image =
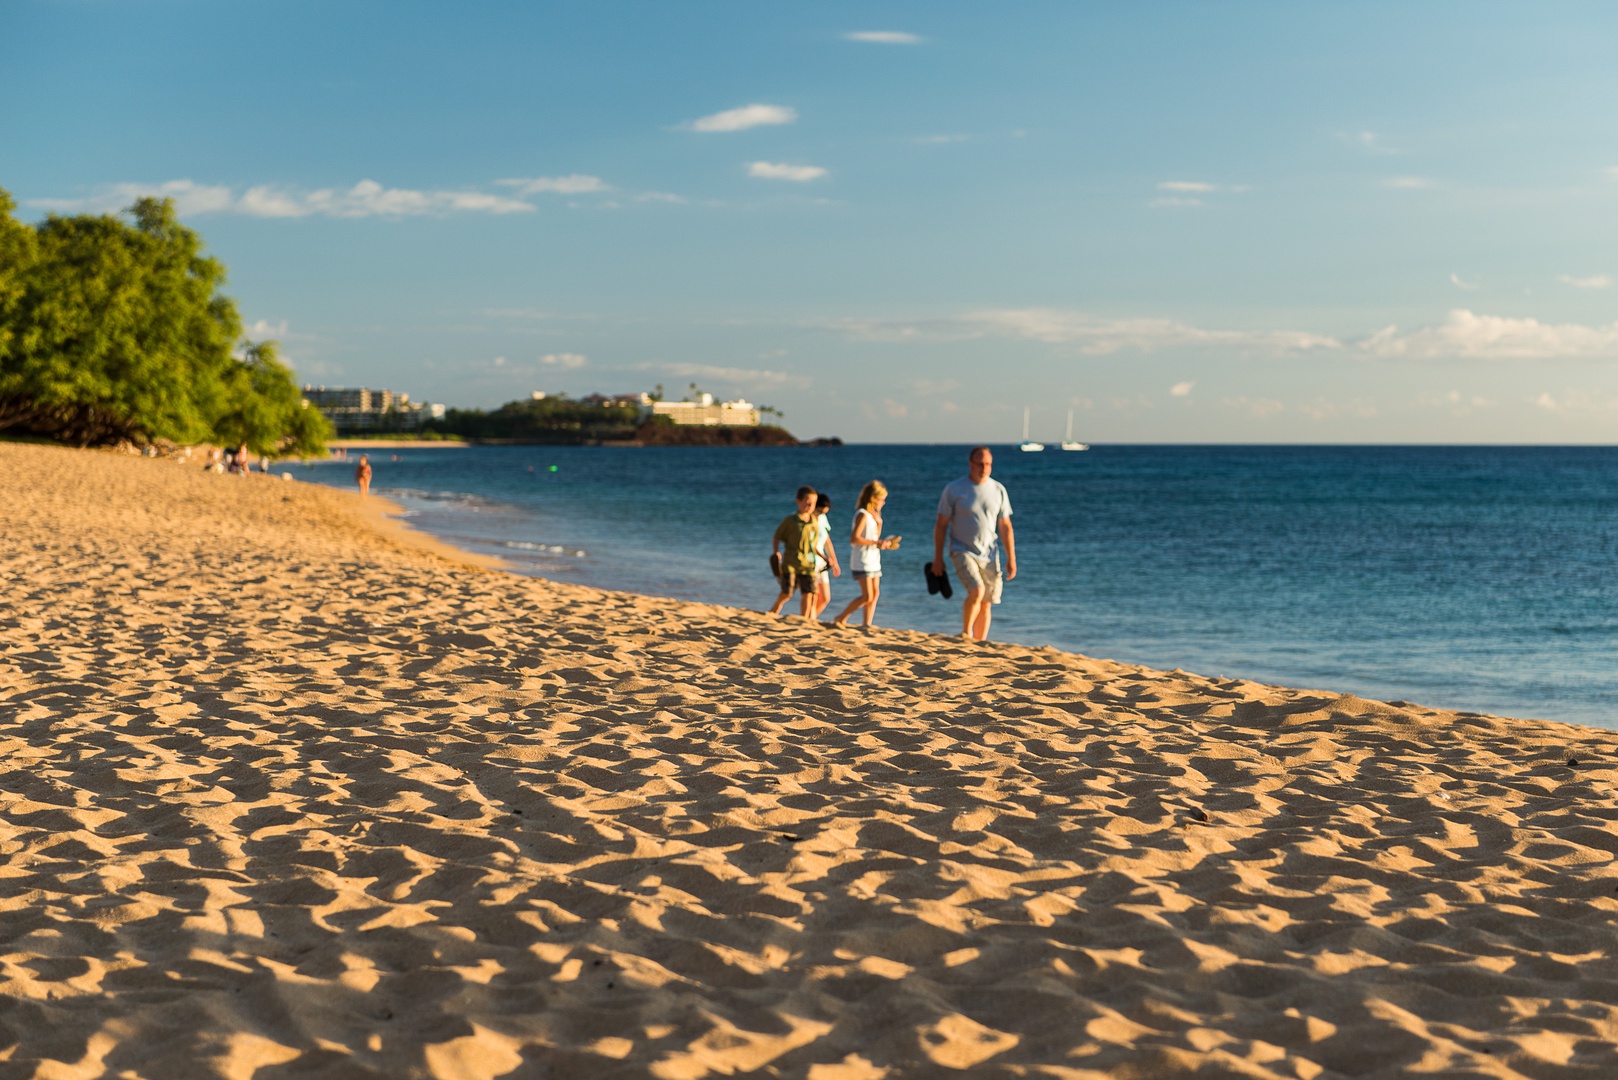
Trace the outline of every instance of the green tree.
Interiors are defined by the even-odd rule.
[[[37,257],[37,243],[33,229],[13,218],[15,203],[9,193],[0,188],[0,368],[2,370],[15,336],[14,326],[18,306],[24,291],[24,276]]]
[[[234,355],[243,330],[234,302],[219,292],[225,281],[224,266],[203,254],[201,237],[178,221],[171,201],[142,198],[129,209],[130,223],[111,215],[50,216],[36,227],[19,226],[11,217],[12,199],[0,190],[0,430],[16,430],[86,445],[120,442],[248,442],[266,453],[308,451],[321,445],[326,428],[287,402],[302,402],[291,373],[270,350],[250,346],[245,356]]]
[[[245,443],[252,453],[276,456],[316,456],[324,454],[326,441],[331,437],[330,421],[317,409],[310,407],[300,392],[290,369],[279,360],[277,342],[267,341],[247,345],[231,373],[224,397],[224,408],[212,425],[217,441],[233,446]]]

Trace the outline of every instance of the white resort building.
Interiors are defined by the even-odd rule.
[[[701,393],[695,401],[654,401],[648,396],[643,400],[650,405],[654,416],[666,416],[678,425],[711,426],[760,426],[760,412],[757,406],[744,400],[716,402],[710,393]]]

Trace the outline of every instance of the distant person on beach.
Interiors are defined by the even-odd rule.
[[[963,605],[963,635],[985,641],[990,627],[992,606],[1001,603],[1004,582],[1016,577],[1017,566],[1009,496],[1004,486],[991,478],[993,458],[989,447],[979,446],[969,452],[969,474],[945,486],[935,520],[933,574],[943,577],[945,542],[958,580],[967,590]],[[1005,571],[1001,573],[1000,548],[1005,550]]]
[[[829,515],[831,500],[824,492],[817,493],[815,519],[818,536],[816,545],[815,600],[813,617],[819,619],[830,602],[830,576],[840,576],[841,571],[832,542]]]
[[[369,463],[367,455],[361,455],[355,471],[355,477],[362,497],[367,496],[372,476],[372,469]]]
[[[816,543],[819,536],[815,513],[817,492],[810,486],[799,487],[796,495],[797,511],[782,520],[775,531],[772,542],[772,563],[776,568],[781,591],[769,611],[773,615],[779,613],[795,589],[802,593],[800,615],[810,616],[814,610],[815,592]]]
[[[845,626],[853,611],[863,608],[862,626],[874,626],[874,612],[880,592],[881,564],[881,551],[898,548],[900,537],[882,537],[882,510],[888,494],[886,487],[878,480],[872,480],[861,489],[850,535],[851,571],[860,592],[832,622],[837,626]]]

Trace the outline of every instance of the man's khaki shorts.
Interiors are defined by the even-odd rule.
[[[998,559],[992,561],[982,560],[963,552],[955,552],[950,555],[957,579],[970,591],[984,593],[992,604],[1000,604],[1003,590],[1003,580]]]

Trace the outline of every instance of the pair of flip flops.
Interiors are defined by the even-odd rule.
[[[945,599],[952,599],[953,592],[947,571],[943,574],[934,574],[930,559],[923,564],[927,590],[930,595],[942,594]]]
[[[779,552],[772,552],[769,563],[772,576],[779,578],[781,571],[781,564]]]

